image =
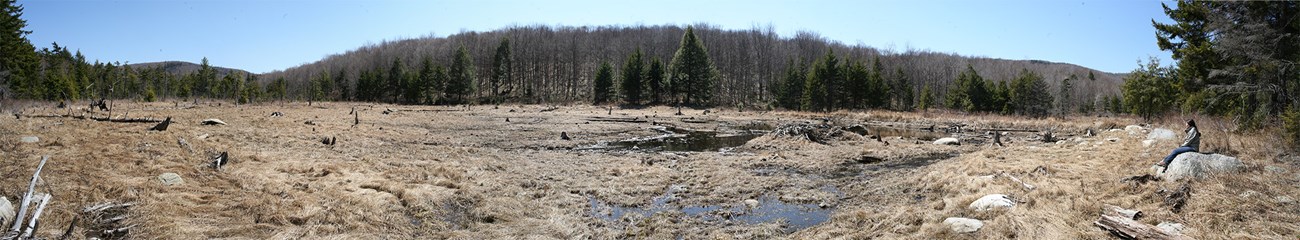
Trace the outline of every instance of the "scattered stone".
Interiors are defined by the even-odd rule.
[[[1167,233],[1175,235],[1181,235],[1185,228],[1183,224],[1171,222],[1160,222],[1156,227]]]
[[[40,141],[39,137],[35,136],[26,136],[20,138],[20,142],[25,143],[35,143]]]
[[[273,112],[271,115],[271,117],[282,117],[284,114],[280,112]]]
[[[1238,195],[1239,198],[1247,199],[1260,196],[1261,194],[1258,192],[1251,190],[1246,190]]]
[[[193,150],[190,144],[183,138],[178,137],[178,145],[183,148],[192,153],[194,151]]]
[[[1172,130],[1161,128],[1155,128],[1147,135],[1147,139],[1154,140],[1171,140],[1176,138],[1176,133]]]
[[[1111,138],[1106,138],[1105,140],[1109,142],[1118,142],[1119,140],[1119,138],[1109,137]]]
[[[1296,201],[1292,198],[1288,196],[1277,196],[1273,198],[1278,203],[1283,204],[1287,204],[1295,202]],[[2,203],[0,203],[0,204],[4,204]]]
[[[164,186],[170,186],[184,183],[184,181],[179,174],[170,172],[164,173],[158,176],[158,178]]]
[[[742,202],[749,208],[757,208],[759,205],[759,201],[754,199],[747,199]]]
[[[1179,155],[1171,161],[1166,169],[1162,169],[1158,176],[1165,179],[1172,181],[1190,177],[1199,178],[1204,177],[1207,173],[1220,172],[1230,172],[1240,170],[1244,165],[1238,158],[1217,154],[1207,154],[1192,152],[1187,152]]]
[[[168,127],[171,122],[171,117],[167,117],[166,119],[148,130],[155,131],[163,131],[167,130]]]
[[[976,210],[981,211],[989,210],[997,208],[1010,208],[1015,206],[1016,204],[1009,196],[1002,194],[990,194],[984,196],[970,204],[969,208]]]
[[[959,233],[967,233],[974,232],[980,229],[983,225],[982,221],[976,219],[966,218],[953,217],[949,217],[944,220],[944,224],[948,225],[952,231]]]
[[[206,119],[202,121],[202,124],[205,125],[226,125],[227,123],[219,119],[213,118],[211,119]]]
[[[318,124],[313,121],[310,120],[306,121],[303,123],[307,125],[311,125],[314,126]]]
[[[1152,146],[1156,141],[1157,140],[1149,139],[1148,140],[1144,140],[1142,141],[1142,145],[1144,148],[1148,148]]]
[[[396,112],[395,110],[391,109],[386,109],[381,113],[387,115],[388,115],[388,114]]]
[[[960,145],[960,141],[956,138],[948,137],[944,137],[946,138],[941,138],[934,141],[933,144],[938,145]]]

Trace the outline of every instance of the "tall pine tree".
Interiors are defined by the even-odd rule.
[[[620,91],[623,97],[623,101],[627,104],[636,105],[640,104],[642,99],[644,82],[643,77],[644,64],[642,60],[642,53],[639,47],[630,55],[629,55],[623,68],[620,85]]]
[[[606,103],[611,100],[611,95],[613,88],[613,77],[612,68],[608,62],[601,63],[601,65],[596,74],[593,84],[593,104],[597,105]]]
[[[702,42],[694,33],[693,28],[688,26],[679,47],[669,65],[670,74],[669,78],[674,97],[679,96],[677,102],[689,105],[710,105],[712,101],[713,87],[719,75],[710,59]]]

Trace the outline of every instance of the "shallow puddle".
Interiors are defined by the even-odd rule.
[[[756,224],[783,221],[786,232],[792,232],[814,226],[829,220],[834,208],[824,208],[816,204],[806,204],[788,203],[771,196],[766,196],[756,199],[759,203],[752,208],[741,203],[733,205],[675,206],[670,206],[670,202],[678,200],[674,193],[676,188],[671,188],[665,194],[654,198],[649,206],[643,207],[623,207],[611,205],[594,197],[589,197],[591,216],[608,221],[618,221],[631,214],[640,217],[650,217],[657,213],[667,211],[680,211],[688,217],[701,219],[707,222],[720,222],[728,220],[748,224]],[[840,194],[834,186],[822,189]]]

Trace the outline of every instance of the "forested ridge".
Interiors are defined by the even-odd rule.
[[[393,62],[402,62],[401,73],[419,69],[424,58],[430,58],[432,66],[449,67],[457,49],[463,46],[471,58],[473,72],[477,73],[472,94],[482,102],[496,101],[536,103],[541,102],[589,102],[593,100],[597,73],[603,63],[611,63],[611,68],[621,70],[630,63],[626,59],[638,50],[647,71],[652,60],[667,65],[680,45],[687,26],[615,26],[581,27],[535,25],[510,27],[490,32],[466,32],[443,37],[428,37],[384,42],[329,56],[317,62],[260,75],[265,82],[284,77],[290,86],[290,96],[306,96],[312,88],[313,80],[327,74],[339,80],[330,85],[354,87],[350,89],[335,89],[324,96],[329,99],[346,100],[366,100],[342,94],[353,91],[365,74],[391,75]],[[724,30],[710,25],[693,25],[719,75],[713,89],[711,105],[756,107],[777,106],[777,91],[789,68],[809,67],[829,53],[842,60],[846,69],[856,62],[871,66],[879,58],[882,80],[910,79],[908,87],[917,97],[924,86],[930,86],[938,99],[943,99],[959,74],[970,66],[991,83],[1014,80],[1024,69],[1036,73],[1046,81],[1053,94],[1057,94],[1062,80],[1072,78],[1068,106],[1075,108],[1103,103],[1105,97],[1119,97],[1120,75],[1102,72],[1070,64],[1031,60],[1010,60],[963,56],[955,54],[918,50],[902,51],[844,44],[826,39],[812,32],[801,32],[791,36],[778,36],[771,27],[742,30]],[[506,79],[495,88],[490,76],[494,72],[494,60],[503,40],[508,41],[511,64]],[[620,70],[612,75],[621,76]]]

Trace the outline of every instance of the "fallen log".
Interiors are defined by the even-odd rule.
[[[1028,184],[1022,181],[1018,178],[1010,175],[1004,172],[1002,172],[999,174],[1019,184],[1028,191],[1036,189],[1036,187],[1030,184]]]
[[[121,118],[101,117],[77,115],[68,115],[23,115],[24,117],[35,118],[69,118],[85,120],[87,119],[91,120],[100,121],[114,122],[125,123],[156,123],[163,122],[164,120],[149,118]]]
[[[1193,239],[1180,234],[1174,234],[1166,232],[1161,229],[1151,225],[1145,224],[1123,216],[1109,215],[1103,215],[1093,224],[1099,227],[1122,239]]]
[[[644,120],[637,117],[630,118],[610,117],[590,117],[585,120],[597,122],[612,122],[635,123],[646,123],[650,121]]]

